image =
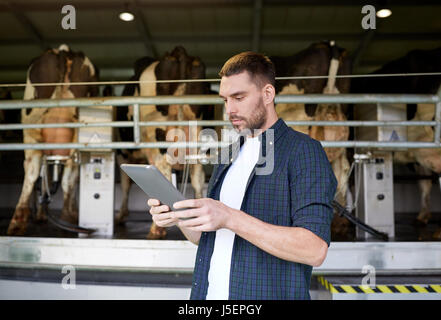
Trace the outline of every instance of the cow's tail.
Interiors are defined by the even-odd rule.
[[[30,81],[30,67],[27,73],[26,84],[24,94],[23,100],[31,100],[35,98],[35,89],[32,85]],[[21,111],[21,116],[22,120],[25,119],[26,119],[27,113],[27,112],[25,108],[22,108]]]
[[[331,59],[328,74],[328,81],[323,93],[328,93],[330,94],[335,93],[339,93],[339,92],[336,86],[336,77],[338,72],[339,66],[339,62],[340,54],[338,49],[336,45],[335,46],[335,41],[330,41],[331,57]]]

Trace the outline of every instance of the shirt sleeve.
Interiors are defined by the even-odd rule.
[[[333,217],[333,209],[332,204],[337,186],[337,181],[325,152],[319,141],[311,139],[303,142],[298,151],[295,161],[292,165],[290,187],[291,199],[291,211],[292,225],[296,227],[301,227],[309,230],[324,240],[329,246],[331,239],[331,224]]]

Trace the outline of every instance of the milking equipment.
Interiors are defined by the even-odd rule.
[[[79,199],[79,224],[81,227],[94,229],[95,231],[92,235],[111,237],[113,233],[114,209],[114,178],[115,156],[112,149],[79,149],[80,176]],[[87,123],[98,122],[111,122],[113,117],[112,106],[92,106],[79,108],[79,122]],[[86,127],[79,128],[79,142],[88,144],[99,143],[107,143],[112,142],[112,127]]]
[[[69,156],[53,155],[43,155],[42,159],[42,163],[40,169],[40,186],[40,193],[38,196],[38,201],[40,205],[47,205],[52,200],[52,196],[56,193],[60,184],[60,179],[65,161],[69,160]]]
[[[357,150],[354,159],[356,163],[355,170],[356,206],[356,216],[362,221],[372,227],[386,233],[391,238],[395,237],[393,179],[393,151],[386,148],[381,148],[375,151]],[[354,110],[356,118],[362,120],[385,121],[406,121],[406,104],[379,104],[372,104],[356,105]],[[377,127],[358,127],[355,132],[356,140],[379,141],[407,141],[407,127],[379,126]],[[372,237],[357,227],[357,238],[368,239]]]
[[[56,194],[61,182],[65,162],[70,159],[70,156],[58,155],[43,155],[40,169],[39,180],[40,183],[36,184],[38,195],[38,208],[46,214],[49,222],[62,229],[73,231],[88,232],[88,230],[75,229],[75,226],[69,224],[53,216],[51,212],[49,212],[48,207],[52,200],[52,196]],[[38,217],[40,212],[36,212]]]

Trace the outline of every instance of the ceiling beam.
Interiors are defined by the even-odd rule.
[[[231,34],[225,35],[211,35],[199,36],[187,34],[185,35],[179,35],[151,37],[151,41],[157,44],[178,43],[210,43],[214,42],[229,43],[243,43],[250,40],[250,34],[236,35]],[[295,33],[289,34],[261,35],[261,43],[287,42],[288,41],[293,43],[325,40],[329,40],[353,42],[360,42],[360,34],[308,34]],[[143,42],[146,40],[138,36],[125,36],[123,37],[78,37],[72,38],[68,37],[58,38],[47,38],[45,42],[50,43],[87,44],[94,43],[94,44],[137,43]],[[441,32],[431,33],[385,33],[375,32],[375,41],[386,41],[390,42],[403,41],[441,41]],[[27,45],[31,39],[25,38],[20,39],[0,39],[0,45],[4,46]]]
[[[361,40],[359,45],[352,55],[351,57],[352,63],[352,68],[354,69],[359,66],[358,65],[362,57],[366,51],[369,45],[372,41],[376,31],[375,29],[368,29],[370,30],[366,31],[362,39]]]
[[[154,58],[159,58],[159,56],[156,48],[154,45],[152,37],[148,26],[145,18],[137,0],[132,0],[131,2],[133,10],[134,10],[136,23],[138,31],[140,34],[143,40],[145,46],[147,50],[147,55],[151,56]]]
[[[261,28],[262,22],[262,0],[254,0],[253,19],[252,40],[252,46],[251,50],[255,52],[259,52],[260,50],[260,46],[262,27]]]
[[[46,42],[41,34],[25,14],[13,4],[11,2],[3,0],[0,0],[0,3],[7,7],[9,10],[24,28],[25,28],[32,38],[33,41],[39,45],[41,49],[45,50],[50,47],[48,43]]]
[[[179,1],[175,0],[145,0],[138,3],[140,8],[156,9],[179,8],[183,9],[188,8],[225,8],[250,7],[254,0],[190,0],[192,1],[184,0]],[[366,4],[366,1],[344,0],[335,1],[323,0],[266,0],[262,2],[266,7],[287,6],[293,7],[296,6],[302,6],[313,7],[317,6],[334,7],[360,7]],[[40,1],[25,1],[15,0],[15,4],[20,11],[60,11],[62,5],[52,0]],[[121,8],[121,2],[101,1],[83,1],[79,2],[72,0],[68,2],[78,10],[116,10]],[[387,5],[394,6],[441,6],[440,0],[422,0],[417,2],[409,0],[389,0]],[[8,11],[7,7],[0,5],[0,11]]]

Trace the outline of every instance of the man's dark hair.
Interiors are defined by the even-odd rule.
[[[244,71],[247,71],[251,79],[256,85],[259,88],[261,88],[268,83],[275,86],[275,69],[273,64],[271,60],[265,55],[249,51],[243,52],[236,55],[227,60],[219,73],[220,77],[227,77],[241,73]]]

